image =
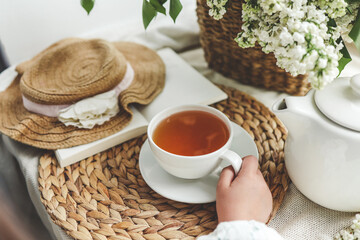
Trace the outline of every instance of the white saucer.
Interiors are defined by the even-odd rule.
[[[168,173],[161,168],[152,154],[148,141],[146,140],[141,149],[139,157],[139,165],[141,173],[146,183],[156,192],[165,197],[176,201],[195,204],[207,203],[215,201],[216,195],[216,188],[219,177],[216,173],[213,173],[200,179],[190,180],[178,178]],[[258,151],[255,143],[247,132],[243,128],[233,122],[234,137],[232,145],[230,149],[237,153],[242,157],[249,155],[255,155],[258,159]],[[221,162],[223,167],[230,165],[226,162]]]

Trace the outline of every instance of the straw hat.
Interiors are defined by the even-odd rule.
[[[0,132],[18,141],[43,149],[55,149],[66,148],[88,143],[106,137],[119,131],[131,121],[132,113],[129,107],[130,103],[148,104],[160,93],[164,86],[165,80],[165,65],[156,52],[144,46],[129,42],[116,42],[112,43],[98,39],[87,40],[74,38],[70,38],[59,41],[47,48],[32,59],[17,66],[16,70],[18,74],[14,81],[5,91],[0,93]],[[41,106],[64,105],[70,105],[87,98],[110,91],[120,84],[130,65],[133,70],[133,78],[128,87],[119,93],[118,97],[119,113],[101,125],[97,125],[91,129],[84,129],[71,126],[66,126],[55,117],[51,117],[31,112],[24,107],[23,98]]]

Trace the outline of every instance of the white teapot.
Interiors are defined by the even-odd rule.
[[[291,180],[300,191],[311,200],[327,208],[342,211],[360,211],[360,73],[351,78],[338,78],[322,90],[318,91],[312,90],[304,97],[287,97],[276,102],[273,106],[273,111],[287,127],[288,135],[285,145],[285,164]]]

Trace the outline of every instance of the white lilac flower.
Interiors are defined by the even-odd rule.
[[[346,13],[346,8],[348,5],[346,1],[344,0],[314,0],[310,1],[312,2],[320,8],[320,9],[325,10],[329,17],[334,19],[335,18],[344,16]]]
[[[286,1],[284,0],[268,0],[266,1],[259,1],[259,5],[263,10],[269,14],[273,14],[282,10],[282,9],[281,5]]]
[[[347,8],[348,13],[343,16],[336,18],[335,21],[337,25],[340,29],[340,31],[342,34],[343,39],[348,42],[352,42],[352,40],[348,35],[350,32],[353,26],[353,23],[356,18],[357,17],[360,6],[360,2],[356,2],[349,4],[349,6]]]
[[[334,236],[334,239],[337,240],[360,240],[360,214],[356,214],[356,216],[354,220],[353,221],[351,226],[347,228],[342,230]]]
[[[332,0],[328,1],[318,0],[256,0],[255,5],[253,0],[246,0],[243,5],[242,18],[243,22],[242,29],[235,40],[243,48],[254,46],[257,41],[265,53],[273,52],[277,60],[277,65],[289,72],[294,76],[301,74],[307,74],[309,80],[314,88],[320,89],[337,77],[339,72],[337,68],[339,59],[342,57],[340,51],[344,45],[335,41],[340,37],[340,27],[328,27],[329,16],[343,16],[343,11],[347,5],[343,0]],[[330,2],[328,6],[323,5],[326,2]]]
[[[337,41],[340,37],[340,33],[346,33],[342,36],[345,40],[352,41],[347,35],[353,26],[353,22],[358,14],[360,6],[359,2],[349,4],[344,0],[245,0],[242,12],[242,32],[240,32],[235,40],[241,48],[255,47],[256,42],[260,45],[265,53],[273,52],[277,60],[277,65],[295,76],[299,74],[307,74],[309,80],[314,88],[320,89],[337,77],[338,73],[338,63],[342,56],[340,50],[344,47],[342,43]],[[210,8],[209,14],[216,19],[221,19],[226,11],[225,6],[228,0],[207,0],[207,3]],[[332,19],[335,19],[337,26],[331,23]]]
[[[305,36],[297,32],[294,32],[293,37],[295,42],[299,43],[300,44],[304,43],[305,41]]]
[[[226,13],[226,9],[225,6],[228,0],[207,0],[207,4],[210,9],[209,11],[209,15],[215,19],[218,20],[222,19],[224,14]]]

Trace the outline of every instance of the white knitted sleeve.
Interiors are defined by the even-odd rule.
[[[199,237],[198,240],[285,240],[273,229],[268,227],[264,224],[256,221],[233,221],[229,222],[223,222],[219,224],[215,230],[211,234]]]

